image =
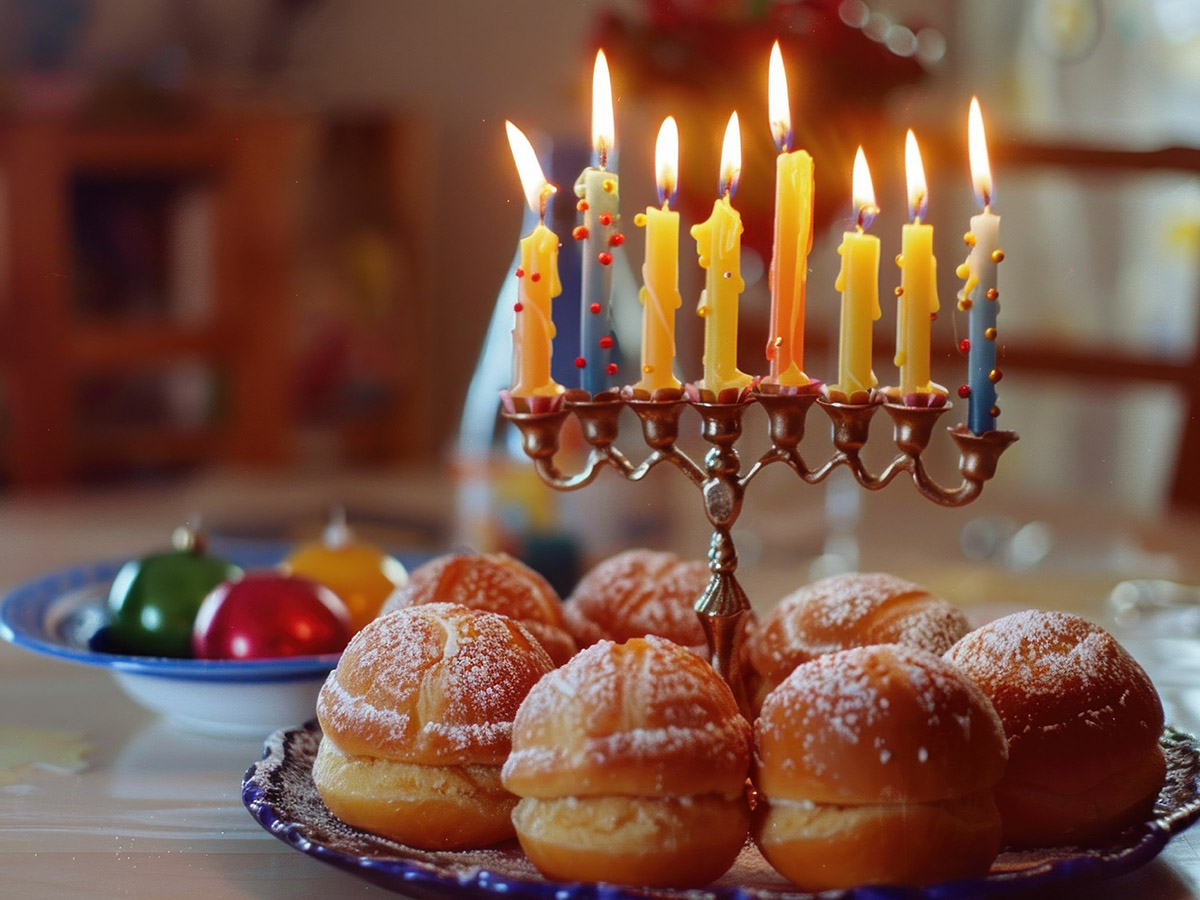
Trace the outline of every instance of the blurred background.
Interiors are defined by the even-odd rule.
[[[576,222],[569,189],[590,155],[590,80],[595,49],[604,46],[613,72],[622,202],[628,240],[614,265],[629,289],[618,331],[635,362],[642,238],[631,216],[655,200],[652,153],[659,121],[670,113],[681,123],[683,228],[703,219],[716,196],[720,137],[731,109],[740,111],[746,158],[735,204],[746,219],[740,361],[746,372],[763,373],[775,156],[766,115],[767,52],[778,37],[788,67],[796,139],[817,161],[817,231],[809,278],[808,373],[835,381],[838,239],[851,220],[849,177],[855,146],[865,145],[883,212],[872,229],[884,242],[875,372],[894,384],[895,265],[905,206],[903,131],[916,130],[929,176],[942,312],[934,326],[934,377],[953,391],[965,380],[965,315],[953,311],[968,219],[976,210],[966,161],[966,109],[972,93],[983,102],[1003,230],[1000,425],[1022,433],[973,516],[996,514],[979,552],[988,554],[1028,523],[999,515],[1004,503],[1064,504],[1153,518],[1200,508],[1200,179],[1200,5],[1186,0],[614,0],[395,3],[389,0],[0,0],[0,485],[23,512],[52,507],[61,521],[83,497],[126,498],[191,485],[176,513],[184,517],[254,484],[272,484],[291,501],[257,500],[230,531],[271,531],[279,518],[353,492],[359,518],[417,530],[426,542],[502,546],[552,558],[669,540],[680,519],[700,517],[696,497],[674,501],[664,478],[557,498],[538,486],[496,419],[496,390],[509,381],[513,259],[525,206],[502,126],[507,117],[530,134],[560,192],[550,222],[565,237]],[[771,474],[794,505],[816,509],[814,521],[786,517],[779,552],[820,554],[840,520],[861,517],[857,492],[812,490]],[[693,311],[702,277],[686,233],[681,240],[680,376],[699,378],[701,333]],[[570,385],[578,255],[569,237],[561,250],[565,293],[556,303],[558,380]],[[825,429],[805,441],[815,458],[829,451]],[[934,461],[956,480],[949,441]],[[882,423],[875,427],[881,460],[891,454]],[[411,523],[404,507],[416,495],[427,496]]]

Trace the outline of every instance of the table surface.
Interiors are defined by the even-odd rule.
[[[91,747],[79,772],[24,767],[8,785],[0,776],[0,896],[19,898],[202,898],[206,900],[255,900],[397,896],[291,849],[262,830],[240,803],[240,778],[261,753],[261,738],[219,739],[175,731],[126,697],[105,670],[62,663],[0,642],[0,737],[42,728],[82,738]],[[445,514],[445,479],[387,475],[326,478],[318,483],[224,474],[182,485],[135,492],[7,501],[0,505],[0,586],[6,588],[49,571],[99,558],[135,556],[153,549],[176,521],[198,510],[248,520],[269,509],[278,517],[310,516],[330,499],[407,511],[416,517]],[[1107,592],[1122,576],[1165,573],[1196,583],[1196,564],[1188,554],[1200,537],[1200,522],[1137,521],[1075,513],[1059,560],[1028,573],[961,561],[934,563],[893,534],[897,514],[872,500],[862,510],[862,563],[919,579],[965,606],[976,621],[1013,608],[1040,606],[1073,609],[1105,622]],[[1172,725],[1200,734],[1200,645],[1180,635],[1165,638],[1132,633],[1123,636],[1157,683]],[[1176,837],[1157,860],[1128,875],[1087,886],[1082,896],[1101,898],[1200,898],[1199,832]],[[772,509],[759,510],[760,533],[745,541],[755,549],[742,578],[755,602],[764,606],[804,579],[785,539],[772,543]],[[881,503],[904,504],[905,532],[927,548],[951,539],[965,520],[961,511],[943,514],[909,498]],[[1104,532],[1082,543],[1105,554],[1087,563],[1069,553],[1083,522]],[[790,529],[793,539],[807,527],[797,519]],[[1004,503],[978,511],[1003,516]]]

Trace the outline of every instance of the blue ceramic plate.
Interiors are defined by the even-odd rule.
[[[311,769],[322,732],[314,721],[302,727],[278,731],[267,740],[263,759],[249,768],[243,780],[242,799],[250,813],[271,834],[300,851],[393,890],[415,897],[485,898],[501,895],[529,900],[793,900],[951,900],[999,896],[1036,887],[1064,886],[1124,873],[1153,859],[1172,837],[1200,818],[1200,743],[1192,737],[1168,728],[1161,741],[1168,761],[1167,779],[1151,819],[1122,833],[1105,846],[1090,848],[1071,847],[1002,853],[987,876],[918,888],[869,886],[814,895],[801,893],[772,871],[752,845],[747,846],[728,874],[705,889],[682,891],[637,889],[594,883],[554,883],[542,878],[514,843],[474,852],[433,852],[416,850],[344,824],[325,807],[312,781]]]
[[[261,734],[312,716],[318,687],[339,659],[339,654],[256,660],[200,660],[107,653],[93,647],[93,639],[105,622],[109,586],[125,559],[80,565],[46,575],[16,588],[0,600],[0,637],[29,650],[70,662],[106,668],[131,698],[183,727],[212,733]],[[283,543],[239,541],[213,544],[213,552],[248,570],[272,567],[284,557],[291,547]],[[399,557],[406,568],[420,563],[424,557]]]

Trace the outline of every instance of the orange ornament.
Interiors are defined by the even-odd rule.
[[[350,613],[353,631],[357,632],[376,617],[383,604],[393,591],[407,582],[408,576],[402,564],[372,544],[357,540],[346,524],[344,513],[339,510],[334,513],[321,539],[300,546],[280,566],[285,573],[306,577],[328,587],[344,602]]]

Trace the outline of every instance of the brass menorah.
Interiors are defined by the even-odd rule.
[[[736,577],[738,558],[731,534],[749,483],[770,464],[783,463],[808,484],[820,483],[839,467],[846,466],[863,489],[880,490],[906,471],[920,494],[939,505],[956,507],[972,502],[995,473],[1000,455],[1019,437],[1013,431],[993,430],[976,435],[961,425],[947,429],[959,450],[960,485],[943,488],[928,473],[922,459],[937,421],[952,405],[912,406],[896,403],[879,390],[865,403],[838,402],[812,388],[795,390],[762,383],[741,393],[727,392],[716,398],[696,390],[608,391],[594,396],[578,389],[554,397],[514,398],[504,392],[505,415],[521,431],[523,451],[532,459],[540,479],[555,490],[576,490],[589,485],[606,466],[635,483],[656,467],[664,462],[682,471],[700,490],[713,534],[708,556],[711,578],[696,606],[709,643],[713,665],[731,687],[744,709],[749,708],[738,649],[750,604]],[[893,438],[900,452],[877,474],[870,473],[859,455],[867,443],[870,421],[881,406],[893,420]],[[808,412],[815,403],[829,416],[834,453],[818,467],[809,466],[797,448],[805,434]],[[736,445],[742,434],[744,413],[754,403],[766,411],[770,447],[744,474]],[[580,471],[566,474],[555,463],[563,427],[569,415],[576,417],[590,452]],[[636,464],[616,447],[621,412],[626,406],[636,413],[649,454]],[[700,415],[702,438],[711,445],[702,466],[677,447],[681,417],[689,406]]]

